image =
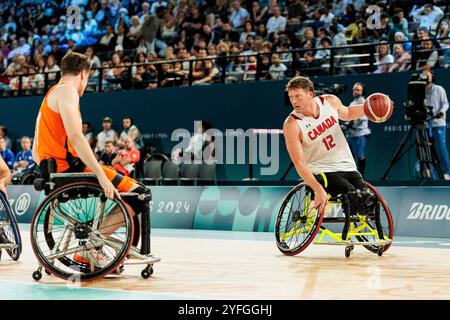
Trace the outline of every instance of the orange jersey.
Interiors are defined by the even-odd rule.
[[[49,95],[58,85],[55,85],[47,92],[41,105],[39,113],[36,121],[35,134],[35,142],[37,152],[41,160],[52,158],[56,159],[57,167],[57,172],[62,172],[68,169],[69,167],[67,160],[73,157],[77,158],[77,155],[69,140],[60,114],[54,111],[48,106],[47,99]],[[81,112],[80,114],[80,121],[81,119]]]

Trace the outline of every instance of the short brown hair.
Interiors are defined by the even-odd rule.
[[[314,93],[314,85],[312,81],[307,77],[301,76],[297,76],[290,80],[286,86],[285,90],[288,91],[292,89],[308,89]]]
[[[90,69],[90,58],[83,54],[70,51],[68,51],[62,60],[61,65],[61,73],[64,77],[64,75],[77,75],[84,70],[89,71]]]
[[[110,144],[114,146],[114,141],[110,140],[106,140],[105,142],[105,146],[106,144]]]

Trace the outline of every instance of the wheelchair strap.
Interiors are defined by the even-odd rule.
[[[115,187],[117,188],[124,178],[123,174],[117,173],[113,179],[111,180],[113,181],[111,181],[114,186]]]

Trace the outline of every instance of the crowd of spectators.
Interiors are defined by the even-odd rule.
[[[109,117],[105,117],[102,122],[103,130],[96,134],[92,131],[90,122],[84,122],[82,129],[84,136],[90,145],[100,164],[111,166],[121,173],[127,176],[134,174],[137,164],[141,161],[142,136],[138,128],[134,125],[131,117],[125,116],[122,120],[122,130],[119,135],[112,127],[112,119]],[[6,163],[13,175],[23,172],[35,172],[37,169],[32,158],[32,138],[27,136],[22,137],[20,147],[16,148],[11,140],[8,136],[8,131],[6,127],[2,125],[0,127],[0,154]]]
[[[370,44],[379,43],[375,53],[376,60],[375,73],[450,66],[450,25],[442,6],[446,11],[445,1],[434,0],[403,1],[325,0],[120,0],[50,0],[46,1],[30,0],[19,1],[5,0],[0,2],[0,92],[10,92],[20,88],[26,93],[42,93],[45,83],[56,82],[62,57],[67,50],[82,52],[91,57],[93,67],[105,67],[102,71],[92,70],[88,90],[97,90],[101,80],[103,90],[138,88],[168,87],[186,84],[191,64],[193,70],[190,78],[193,85],[204,85],[219,81],[223,70],[227,73],[224,81],[254,80],[257,76],[261,79],[280,79],[300,73],[312,76],[323,74],[328,71],[331,48],[364,43]],[[368,55],[344,57],[347,53],[366,54],[372,49],[369,45],[340,49],[333,53],[339,56],[336,73],[368,72],[359,66],[369,60]],[[371,13],[366,10],[369,4],[376,4],[381,12],[378,29],[370,29],[367,24]],[[417,40],[423,40],[418,43],[416,59],[411,60],[412,50],[411,42],[393,46],[392,41]],[[71,15],[70,6],[78,6],[80,14],[75,20]],[[304,49],[293,53],[285,52],[293,49]],[[162,64],[140,65],[158,61]],[[263,54],[258,61],[256,53]],[[177,59],[187,60],[180,63]]]

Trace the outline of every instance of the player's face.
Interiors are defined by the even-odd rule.
[[[131,123],[130,119],[123,119],[123,128],[126,129],[130,128],[131,124]]]
[[[425,32],[421,30],[422,31],[418,31],[418,38],[421,39],[425,37],[426,35],[426,33]]]
[[[106,143],[108,144],[105,144],[105,152],[108,154],[112,154],[114,150],[114,145],[110,143]]]
[[[124,139],[125,145],[127,149],[131,149],[133,146],[133,142],[131,138],[127,137],[128,138]]]
[[[21,146],[23,150],[29,150],[31,146],[31,141],[28,139],[23,139],[21,142]]]
[[[427,77],[428,83],[432,83],[432,76],[431,72],[427,71],[429,70],[424,70],[426,71],[423,71],[423,75],[424,73]]]
[[[426,41],[422,42],[422,47],[425,49],[431,49],[432,47],[432,42],[430,41]]]
[[[303,113],[311,104],[311,102],[313,98],[313,94],[310,90],[304,89],[292,89],[288,91],[289,98],[292,105],[296,112]]]
[[[111,122],[107,121],[105,121],[104,123],[103,121],[103,126],[104,130],[110,130],[111,126]]]
[[[360,97],[361,95],[362,97],[362,91],[363,91],[361,86],[359,85],[355,85],[353,88],[353,96],[356,98]]]

